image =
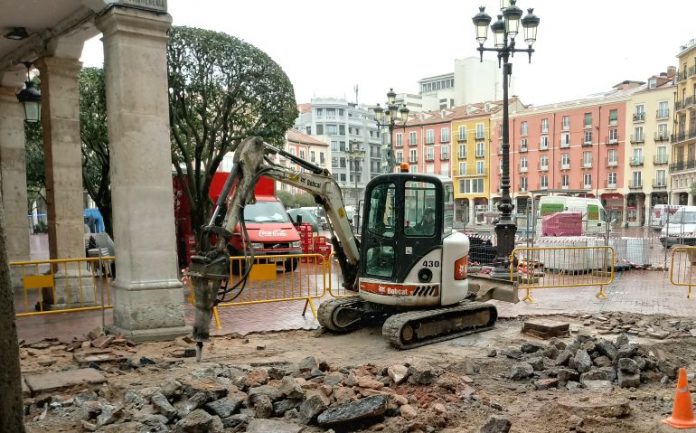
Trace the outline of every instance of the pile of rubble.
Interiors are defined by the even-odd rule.
[[[176,379],[170,377],[158,386],[119,390],[104,386],[94,391],[85,391],[71,397],[58,395],[34,401],[31,410],[44,418],[49,415],[76,418],[85,431],[110,432],[221,432],[225,429],[254,432],[267,431],[298,432],[310,425],[325,429],[362,426],[380,430],[396,424],[408,431],[425,432],[444,427],[456,410],[453,405],[464,399],[475,400],[475,390],[465,383],[471,379],[422,363],[393,365],[385,368],[368,365],[352,368],[335,368],[308,356],[296,366],[278,365],[257,367],[212,364]],[[157,367],[149,364],[144,369]]]
[[[607,312],[602,314],[588,314],[576,316],[583,321],[583,325],[588,326],[593,326],[600,334],[619,333],[624,333],[641,337],[647,337],[656,339],[677,338],[696,336],[696,323],[693,319],[671,317],[667,316],[649,316],[620,312]]]
[[[563,387],[569,389],[588,388],[592,389],[611,388],[613,382],[623,388],[638,388],[642,382],[659,381],[665,382],[676,377],[677,367],[686,365],[686,361],[679,359],[668,359],[662,350],[657,348],[649,349],[637,344],[630,342],[627,334],[622,333],[613,341],[581,333],[569,344],[552,338],[547,345],[533,342],[524,343],[519,349],[513,348],[502,351],[502,355],[518,361],[507,374],[507,378],[515,381],[531,379],[537,389],[559,388]],[[488,356],[496,356],[497,352],[491,351]]]

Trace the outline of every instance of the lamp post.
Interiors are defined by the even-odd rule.
[[[387,95],[387,102],[384,109],[378,104],[374,109],[375,119],[380,137],[382,129],[386,126],[389,131],[389,138],[388,147],[385,153],[386,161],[385,172],[392,173],[396,164],[394,155],[392,139],[395,126],[401,127],[405,129],[409,114],[409,110],[405,104],[398,105],[396,102],[396,94],[391,87]]]
[[[497,276],[508,275],[507,265],[510,255],[514,248],[514,243],[517,227],[512,218],[514,207],[510,193],[510,158],[508,92],[508,78],[511,74],[512,68],[509,58],[517,52],[523,52],[528,53],[530,63],[533,50],[532,46],[536,39],[537,29],[540,19],[533,14],[533,9],[528,9],[527,15],[522,19],[523,11],[515,4],[517,0],[501,0],[501,13],[497,17],[497,21],[490,26],[494,36],[494,48],[485,48],[484,44],[487,39],[488,26],[491,22],[491,17],[485,13],[485,7],[479,7],[479,13],[472,18],[476,29],[476,38],[479,43],[478,51],[483,62],[483,52],[488,51],[497,53],[498,59],[503,72],[503,114],[502,137],[502,156],[501,199],[497,207],[501,214],[495,228],[497,240],[497,253],[496,262],[505,265],[505,269],[498,269]],[[515,39],[518,34],[520,21],[524,30],[524,39],[527,44],[527,48],[519,49],[515,47]]]
[[[25,120],[28,122],[39,122],[41,119],[41,92],[34,85],[30,77],[31,62],[24,62],[24,64],[27,69],[27,79],[25,83],[25,88],[23,89],[16,95],[19,102],[23,104],[25,113]]]
[[[353,174],[355,185],[355,203],[356,209],[358,209],[360,196],[358,183],[360,176],[360,170],[359,163],[364,159],[365,155],[365,151],[359,148],[360,141],[353,140],[349,140],[349,148],[348,159],[350,163],[350,170]]]

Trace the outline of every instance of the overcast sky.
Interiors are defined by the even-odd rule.
[[[493,18],[499,10],[500,0],[430,0],[426,1],[332,0],[253,1],[229,0],[168,0],[169,10],[175,25],[193,26],[224,32],[238,37],[268,53],[285,71],[294,85],[297,103],[308,102],[313,97],[344,97],[351,101],[355,99],[353,88],[358,83],[360,103],[382,103],[390,86],[397,92],[418,93],[417,80],[428,76],[453,72],[455,59],[478,55],[472,19],[481,4]],[[518,6],[525,9],[532,7],[541,21],[531,65],[526,56],[518,55],[513,60],[513,75],[515,90],[524,103],[542,104],[563,101],[606,90],[625,79],[646,81],[649,76],[666,70],[668,65],[677,65],[676,56],[682,46],[696,37],[693,21],[696,11],[694,0],[665,0],[650,2],[631,0],[519,0]],[[86,44],[82,60],[86,66],[101,66],[103,59],[101,43],[97,37]],[[484,53],[487,58],[495,59],[494,53]]]

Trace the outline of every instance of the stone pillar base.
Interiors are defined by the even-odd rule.
[[[170,281],[139,283],[123,283],[118,281],[111,284],[114,290],[113,297],[113,324],[110,328],[111,332],[122,335],[135,341],[158,340],[164,340],[191,333],[191,328],[184,323],[184,295],[181,283],[177,280]]]

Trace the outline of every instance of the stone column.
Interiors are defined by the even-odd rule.
[[[0,87],[0,203],[3,207],[5,218],[5,231],[7,239],[7,252],[9,261],[30,260],[29,231],[27,197],[24,120],[24,113],[22,105],[18,102],[14,88]]]
[[[627,222],[627,208],[628,198],[628,194],[624,194],[623,199],[623,206],[622,221],[621,225],[622,227],[626,226]]]
[[[44,141],[48,227],[50,256],[52,259],[79,258],[85,256],[83,206],[83,193],[79,115],[79,99],[78,76],[82,64],[78,60],[54,57],[45,57],[36,62],[41,74],[42,106],[42,118]]]
[[[650,223],[651,214],[652,200],[652,194],[650,193],[646,193],[645,196],[645,206],[644,221],[644,225],[649,227]]]
[[[122,7],[113,7],[95,22],[103,34],[104,56],[111,163],[111,187],[113,206],[113,220],[116,260],[116,275],[113,311],[115,331],[137,340],[168,338],[190,332],[184,322],[184,295],[178,275],[175,233],[169,126],[166,50],[167,32],[171,24],[171,16]]]
[[[687,204],[688,206],[692,206],[694,202],[694,198],[690,191],[688,192],[687,193]]]
[[[40,69],[42,97],[42,120],[45,160],[49,250],[51,259],[77,259],[85,257],[85,234],[83,212],[83,194],[80,127],[79,120],[79,94],[78,77],[82,63],[73,58],[48,56],[38,59],[36,66]],[[55,275],[55,300],[49,290],[44,290],[43,299],[46,304],[70,307],[93,305],[96,299],[93,280],[85,262],[68,262],[55,266],[52,271]]]

